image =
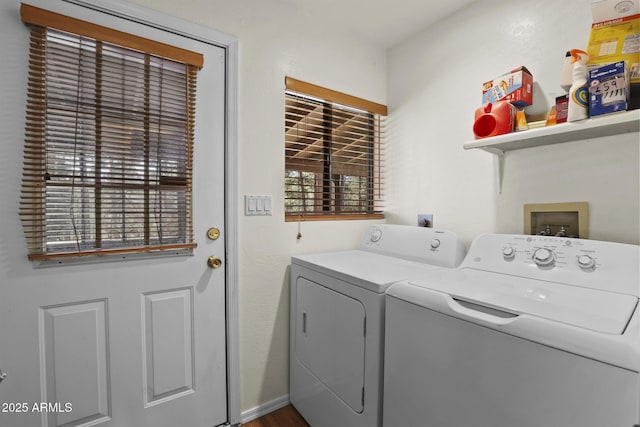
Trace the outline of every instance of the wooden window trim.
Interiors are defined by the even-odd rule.
[[[53,259],[57,259],[81,257],[98,256],[114,255],[136,253],[145,253],[173,251],[184,249],[194,249],[197,247],[197,243],[188,243],[184,244],[178,244],[135,247],[124,248],[106,249],[78,252],[65,252],[49,254],[29,254],[29,260],[36,261],[41,261]]]
[[[114,44],[192,65],[199,69],[203,68],[204,58],[202,54],[120,31],[32,6],[22,3],[20,9],[22,21],[26,23],[73,33],[79,35]]]
[[[380,104],[350,95],[313,84],[302,81],[289,77],[285,77],[285,83],[286,89],[295,92],[301,93],[322,99],[326,101],[352,107],[372,113],[385,116],[389,113],[386,105]]]
[[[285,215],[285,222],[295,222],[318,221],[331,221],[354,220],[378,220],[386,218],[383,213],[365,214],[347,214],[329,215],[319,214],[321,215],[292,213]]]

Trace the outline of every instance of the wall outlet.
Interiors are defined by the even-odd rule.
[[[418,214],[418,226],[423,227],[433,228],[433,214]]]

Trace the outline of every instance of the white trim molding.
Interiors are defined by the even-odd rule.
[[[225,151],[226,165],[225,198],[226,219],[226,275],[227,353],[228,393],[227,397],[229,422],[232,425],[240,423],[241,403],[240,374],[240,343],[239,280],[238,217],[238,120],[237,116],[238,106],[238,42],[237,38],[232,38],[225,46],[227,54],[226,116],[226,144]]]
[[[289,395],[287,394],[258,406],[242,412],[241,419],[241,424],[247,423],[284,407],[289,404]]]

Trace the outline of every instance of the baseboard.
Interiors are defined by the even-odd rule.
[[[262,416],[277,410],[288,405],[289,403],[289,395],[287,394],[258,406],[248,410],[241,413],[241,423],[244,424],[249,422]]]

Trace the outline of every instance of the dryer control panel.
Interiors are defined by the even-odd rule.
[[[573,239],[549,236],[490,234],[476,237],[461,267],[465,267],[569,284],[636,295],[640,294],[638,284],[640,280],[640,251],[637,245],[579,239]]]
[[[359,249],[413,261],[444,267],[457,267],[463,259],[466,252],[464,244],[461,238],[451,231],[431,228],[403,225],[380,224],[369,227],[360,245]]]

